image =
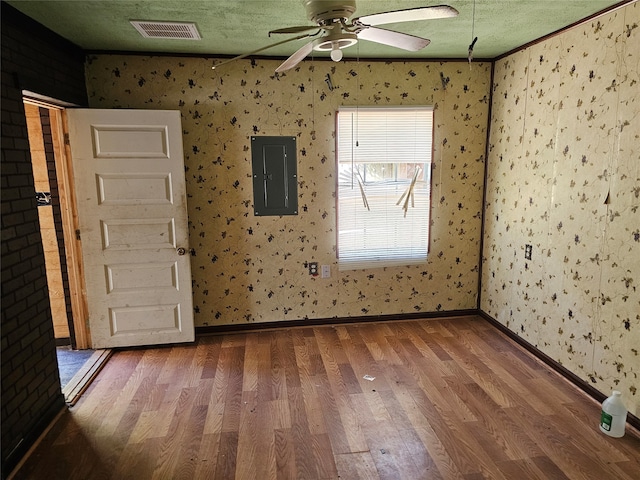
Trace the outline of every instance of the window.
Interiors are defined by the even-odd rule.
[[[340,270],[359,269],[425,263],[428,251],[433,118],[433,107],[340,107],[337,116],[338,219],[338,261]]]

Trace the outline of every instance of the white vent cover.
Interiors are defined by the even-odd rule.
[[[129,21],[144,38],[149,38],[179,39],[184,40],[200,40],[201,37],[194,23],[174,22],[140,21]]]

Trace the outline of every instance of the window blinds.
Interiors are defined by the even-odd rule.
[[[363,163],[367,162],[384,163],[431,162],[433,121],[433,107],[340,107],[338,114],[338,162],[343,163]]]
[[[339,175],[338,200],[338,261],[340,270],[357,269],[424,263],[427,257],[430,204],[430,166],[432,153],[433,107],[343,107],[338,110],[337,131],[337,158]],[[410,192],[411,198],[405,205],[406,197]],[[378,177],[366,174],[375,171]],[[393,176],[387,172],[393,168]]]

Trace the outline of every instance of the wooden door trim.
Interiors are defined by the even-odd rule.
[[[74,179],[70,148],[67,141],[68,131],[65,110],[55,110],[56,114],[52,115],[52,135],[59,140],[54,142],[56,146],[56,159],[61,160],[56,162],[56,171],[59,183],[60,201],[63,220],[63,224],[71,228],[63,229],[67,262],[73,321],[76,345],[77,350],[91,348],[91,340],[88,328],[88,307],[82,257],[82,249],[77,210],[77,203],[73,186]]]
[[[79,226],[75,193],[73,186],[73,172],[70,149],[67,141],[68,133],[65,107],[74,105],[45,97],[28,91],[23,91],[23,102],[48,109],[50,113],[52,139],[53,139],[55,163],[61,214],[62,218],[67,269],[75,346],[76,349],[88,349],[92,347],[88,322],[88,308],[84,275],[84,267],[82,261],[82,249],[79,237]]]

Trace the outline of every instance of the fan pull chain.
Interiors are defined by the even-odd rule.
[[[359,48],[360,44],[358,43],[356,46],[357,59],[356,60],[356,80],[357,78],[356,87],[356,92],[355,96],[356,104],[356,140],[355,144],[357,148],[359,145],[358,132],[359,134],[358,126],[358,122],[359,104],[358,100],[359,96],[360,84],[359,79],[360,79],[359,75],[360,53]]]
[[[472,21],[472,36],[471,34],[472,41],[468,48],[468,59],[470,65],[473,59],[473,49],[478,38],[474,37],[475,31],[475,18],[476,4],[476,0],[474,0],[473,6]]]

